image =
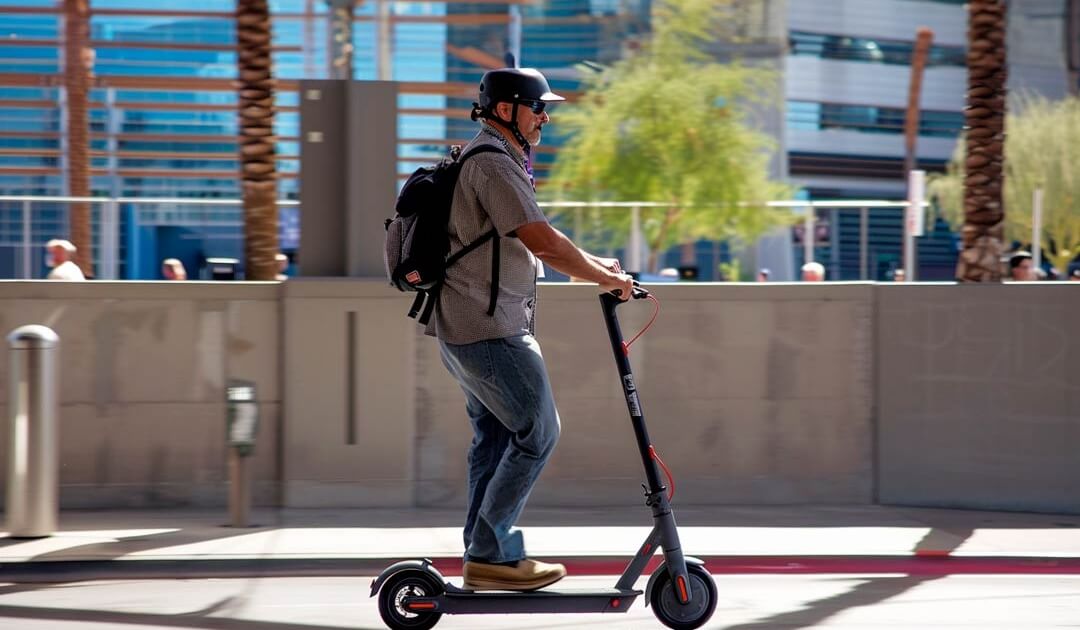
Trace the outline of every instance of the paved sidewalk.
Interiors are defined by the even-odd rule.
[[[223,510],[184,510],[64,511],[56,535],[32,541],[0,537],[0,581],[70,581],[95,578],[240,576],[245,575],[374,575],[396,559],[429,557],[447,575],[460,575],[460,511],[427,509],[255,510],[250,528],[227,528],[228,514]],[[710,570],[717,573],[801,572],[806,573],[1080,573],[1080,516],[867,506],[675,507],[684,553],[705,559]],[[522,523],[530,556],[563,560],[572,574],[618,574],[652,527],[647,509],[639,508],[529,508]]]

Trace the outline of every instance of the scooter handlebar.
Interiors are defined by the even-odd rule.
[[[648,290],[643,287],[637,280],[634,280],[632,290],[631,299],[644,299],[648,298],[650,294]],[[615,290],[610,293],[616,297],[621,297],[621,290]]]

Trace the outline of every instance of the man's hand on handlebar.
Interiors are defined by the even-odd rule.
[[[594,260],[609,271],[616,273],[623,273],[619,260],[615,258],[594,257]]]
[[[603,292],[609,292],[615,295],[620,299],[624,301],[630,299],[633,290],[634,282],[632,276],[622,273],[613,273],[608,279],[598,284]]]

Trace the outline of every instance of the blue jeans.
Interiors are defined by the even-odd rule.
[[[439,341],[443,363],[460,384],[466,396],[466,408],[475,434],[468,455],[468,509],[464,531],[465,559],[492,563],[513,562],[525,558],[523,535],[514,526],[537,479],[555,447],[560,431],[560,422],[539,345],[531,335],[459,345]]]

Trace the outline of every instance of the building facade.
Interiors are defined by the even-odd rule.
[[[132,2],[128,0],[93,0],[89,43],[95,54],[89,107],[92,195],[119,203],[94,203],[97,278],[159,278],[162,258],[177,257],[199,278],[208,258],[241,257],[241,216],[237,175],[234,0]],[[761,118],[780,146],[772,174],[801,188],[806,199],[903,199],[906,195],[903,129],[913,44],[918,27],[930,27],[935,34],[923,82],[917,150],[919,168],[940,171],[951,156],[964,121],[966,9],[959,0],[762,0],[738,42],[717,42],[718,58],[738,57],[777,69],[783,101]],[[483,70],[505,64],[509,52],[521,65],[542,68],[556,89],[573,94],[578,86],[578,65],[585,61],[611,62],[648,31],[651,0],[518,0],[507,2],[356,2],[351,22],[352,77],[360,80],[391,79],[400,82],[398,177],[444,155],[448,145],[466,141],[476,129],[467,114]],[[66,195],[66,105],[63,84],[63,8],[56,0],[0,0],[0,278],[43,277],[43,242],[67,233],[67,203],[23,198]],[[298,185],[299,161],[298,79],[329,77],[332,49],[329,4],[324,0],[272,1],[274,69],[278,82],[275,125],[282,250],[294,256],[302,201]],[[1071,92],[1069,58],[1080,46],[1069,42],[1068,0],[1011,0],[1009,36],[1010,90],[1059,98]],[[862,277],[858,210],[831,209],[820,215],[828,229],[815,253],[834,280]],[[870,215],[870,278],[884,278],[900,264],[900,211],[883,210]],[[920,243],[923,279],[949,276],[956,243],[943,222],[930,222],[933,229]],[[785,234],[770,246],[790,272],[801,262],[802,248]],[[715,279],[718,244],[700,243],[695,260],[703,279]],[[546,138],[535,159],[538,180],[543,181],[559,149]],[[678,265],[686,253],[670,252],[667,264]]]

